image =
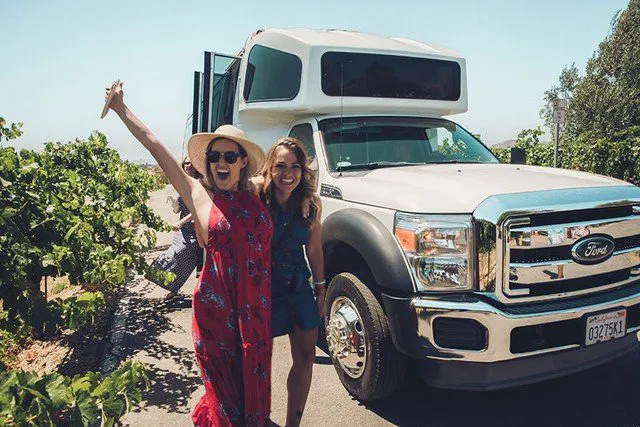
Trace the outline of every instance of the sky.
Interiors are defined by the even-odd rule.
[[[544,91],[556,84],[562,67],[575,63],[582,74],[588,60],[611,29],[612,17],[628,5],[628,0],[471,0],[445,1],[417,0],[383,1],[379,0],[267,1],[144,1],[140,0],[80,1],[0,0],[0,115],[8,122],[24,122],[24,135],[11,145],[39,150],[46,141],[65,141],[88,137],[94,129],[103,132],[122,157],[134,161],[150,160],[150,156],[112,112],[100,121],[105,87],[117,78],[125,82],[125,100],[130,107],[179,158],[182,152],[187,117],[191,113],[193,70],[203,70],[203,51],[235,54],[240,50],[249,34],[260,28],[279,27],[333,28],[409,38],[454,49],[467,60],[469,112],[450,117],[490,145],[516,137],[521,130],[542,125],[539,115]]]

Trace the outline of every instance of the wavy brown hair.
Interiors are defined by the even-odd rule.
[[[309,167],[310,159],[301,141],[293,137],[285,137],[276,141],[269,149],[266,154],[266,160],[264,165],[258,174],[262,176],[264,180],[260,196],[272,213],[276,203],[274,189],[274,185],[271,178],[271,171],[275,164],[276,152],[279,147],[283,147],[293,152],[297,160],[301,167],[301,179],[298,185],[292,192],[287,208],[302,217],[302,204],[305,199],[310,200],[310,213],[314,215],[318,214],[320,208],[318,200],[315,196],[315,181],[313,173]],[[311,227],[313,219],[311,214],[309,217],[304,219],[307,226]]]

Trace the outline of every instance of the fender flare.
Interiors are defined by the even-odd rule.
[[[396,239],[378,219],[369,213],[360,209],[346,208],[330,214],[322,223],[322,243],[325,254],[325,262],[331,262],[332,249],[339,243],[347,244],[360,254],[368,266],[379,288],[403,292],[414,292],[414,287],[412,278],[407,266],[406,259],[400,249]]]

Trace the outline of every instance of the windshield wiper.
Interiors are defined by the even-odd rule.
[[[399,161],[378,161],[376,162],[372,162],[365,164],[346,165],[344,166],[340,165],[336,167],[336,171],[354,170],[363,169],[369,169],[369,170],[386,167],[408,166],[415,165],[422,165],[425,163],[419,163]]]
[[[448,160],[446,161],[429,162],[426,164],[478,164],[483,163],[485,162],[475,161],[468,161],[452,160]]]

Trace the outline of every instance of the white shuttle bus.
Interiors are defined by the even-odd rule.
[[[456,52],[413,40],[334,30],[264,29],[251,35],[238,56],[205,53],[205,72],[195,74],[193,132],[211,131],[222,124],[233,123],[265,149],[282,136],[293,135],[303,142],[317,169],[317,188],[323,203],[323,243],[328,283],[324,341],[343,386],[359,400],[368,401],[390,395],[401,385],[409,368],[434,387],[470,390],[491,390],[536,382],[580,371],[621,356],[637,347],[640,324],[640,188],[612,178],[574,171],[501,163],[471,133],[447,117],[467,111],[466,63]]]

